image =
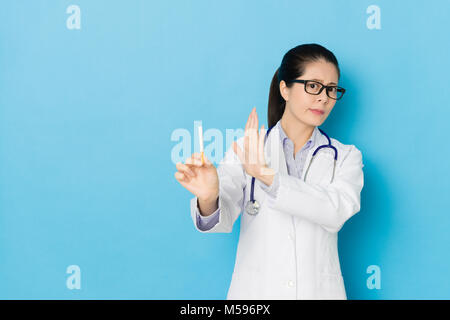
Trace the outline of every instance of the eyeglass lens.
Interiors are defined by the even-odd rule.
[[[323,86],[321,83],[313,81],[308,81],[305,85],[306,92],[317,95],[321,90]],[[327,91],[328,96],[334,99],[338,99],[342,96],[343,92],[338,87],[334,86],[333,87],[326,89]]]

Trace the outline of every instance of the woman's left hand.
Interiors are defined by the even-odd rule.
[[[246,172],[250,175],[262,181],[267,185],[271,185],[275,171],[267,166],[264,155],[264,141],[267,129],[266,131],[263,124],[258,132],[259,123],[255,107],[249,115],[245,128],[244,139],[244,153],[235,141],[232,145],[234,151],[242,163]]]

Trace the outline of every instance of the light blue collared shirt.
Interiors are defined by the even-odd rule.
[[[315,146],[318,132],[319,132],[318,127],[315,127],[310,138],[300,150],[294,155],[294,143],[285,133],[281,125],[281,121],[280,119],[272,130],[278,128],[280,133],[280,137],[286,161],[287,170],[289,175],[301,179],[302,174],[308,150]],[[197,219],[197,225],[200,230],[205,231],[211,229],[219,221],[220,207],[212,214],[206,217],[199,214],[198,201],[197,199],[196,213]],[[262,189],[267,192],[270,197],[275,197],[278,190],[279,182],[279,173],[276,173],[273,180],[272,184],[268,186],[257,179],[255,179]]]

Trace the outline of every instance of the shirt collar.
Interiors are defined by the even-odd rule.
[[[279,129],[281,142],[284,147],[284,145],[286,142],[287,141],[291,141],[291,140],[286,134],[282,127],[281,123],[281,119],[276,123],[276,127]],[[306,149],[310,148],[314,146],[317,139],[318,128],[317,125],[314,129],[312,134],[309,140],[305,143]]]

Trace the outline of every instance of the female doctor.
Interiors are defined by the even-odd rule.
[[[328,117],[336,102],[343,96],[345,90],[337,85],[340,75],[338,63],[333,53],[318,44],[304,44],[287,51],[271,82],[268,110],[269,130],[259,129],[258,117],[254,108],[249,115],[243,137],[234,142],[217,168],[205,157],[203,163],[200,154],[195,153],[183,163],[176,163],[175,179],[195,196],[191,201],[191,213],[195,228],[201,232],[231,232],[234,223],[242,212],[240,234],[235,264],[227,299],[347,299],[338,253],[337,234],[347,220],[360,210],[360,193],[363,187],[362,154],[354,145],[344,145],[318,128]]]

